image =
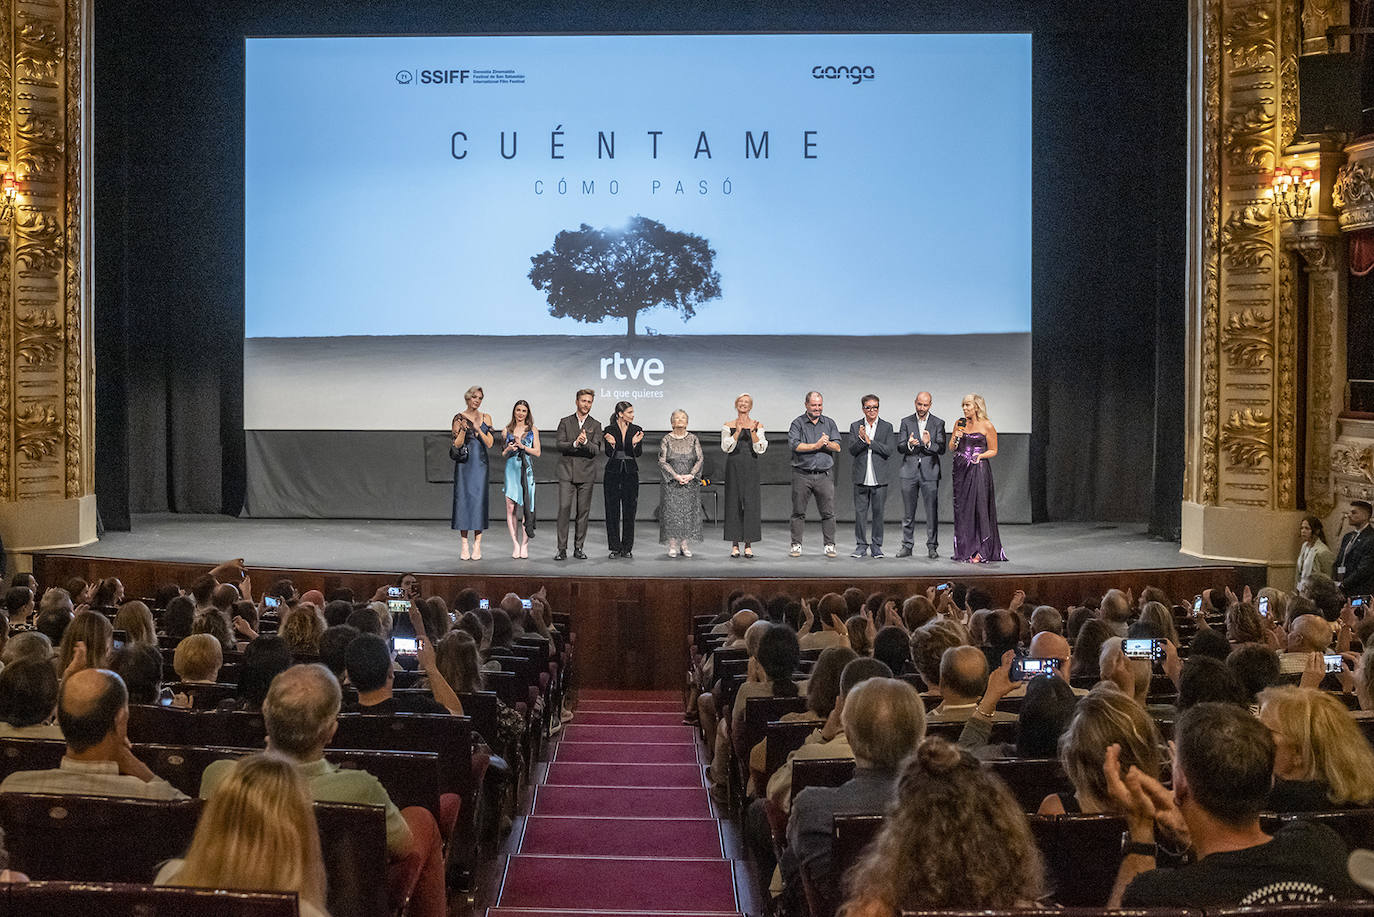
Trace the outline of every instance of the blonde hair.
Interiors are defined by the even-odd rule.
[[[1090,807],[1103,811],[1111,811],[1103,768],[1106,748],[1112,744],[1120,745],[1120,768],[1123,775],[1133,765],[1152,778],[1159,779],[1162,764],[1161,739],[1157,726],[1141,705],[1114,685],[1104,682],[1094,687],[1078,704],[1071,722],[1059,741],[1059,759],[1086,812]]]
[[[215,677],[222,665],[223,658],[221,645],[215,637],[206,633],[190,635],[179,642],[173,655],[173,667],[179,679],[186,681],[207,681]]]
[[[112,650],[113,627],[103,613],[84,611],[77,614],[68,625],[59,644],[59,673],[65,672],[72,662],[78,642],[84,642],[87,651],[85,668],[103,668]]]
[[[976,393],[970,393],[964,397],[963,401],[972,401],[975,407],[975,418],[986,421],[990,421],[985,401],[982,396]]]
[[[323,909],[326,903],[326,880],[317,826],[307,784],[293,763],[271,754],[254,754],[236,761],[229,774],[208,799],[181,868],[171,877],[170,884],[194,887],[295,892],[303,900]]]
[[[1140,616],[1140,621],[1149,621],[1159,628],[1163,637],[1171,642],[1177,647],[1180,642],[1172,611],[1162,603],[1157,601],[1151,601],[1145,603]]]
[[[752,395],[746,392],[738,394],[733,403],[738,411],[738,402],[742,399],[749,399],[751,410],[753,406],[753,400]]]
[[[475,395],[480,394],[484,397],[484,391],[482,387],[478,385],[472,385],[464,392],[464,402]]]
[[[1374,644],[1365,649],[1356,667],[1356,678],[1355,691],[1362,710],[1374,710]]]
[[[114,619],[114,629],[125,631],[128,643],[145,643],[156,645],[157,641],[153,616],[146,604],[141,601],[133,600],[121,605]]]
[[[1278,686],[1265,689],[1259,695],[1261,719],[1266,726],[1291,745],[1303,771],[1293,779],[1324,781],[1327,785],[1327,796],[1335,805],[1367,805],[1374,800],[1374,752],[1345,706],[1331,695],[1317,689],[1292,686]]]
[[[318,654],[320,640],[327,625],[321,612],[314,604],[302,602],[290,610],[280,624],[279,634],[286,642],[293,652]]]

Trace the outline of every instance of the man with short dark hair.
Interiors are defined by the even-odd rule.
[[[112,671],[92,668],[78,671],[67,677],[61,686],[58,705],[59,724],[67,744],[66,752],[57,769],[15,772],[0,783],[0,792],[72,794],[169,800],[185,798],[184,794],[153,774],[147,766],[134,756],[127,736],[128,696],[123,681]]]
[[[388,714],[401,712],[463,715],[462,704],[437,667],[433,647],[424,636],[417,637],[419,663],[428,678],[433,699],[420,695],[404,695],[398,698],[393,691],[394,672],[393,659],[388,642],[375,634],[361,634],[350,643],[345,652],[345,663],[348,679],[358,692],[358,702],[349,706],[349,712]]]
[[[1124,856],[1108,907],[1214,907],[1324,901],[1361,897],[1346,872],[1347,848],[1339,835],[1324,825],[1302,820],[1286,823],[1270,836],[1258,822],[1271,788],[1275,748],[1268,729],[1240,705],[1201,703],[1184,713],[1177,723],[1172,792],[1134,766],[1121,777],[1118,745],[1108,747],[1103,767],[1111,800],[1125,816],[1129,830],[1123,838]],[[1176,869],[1155,869],[1156,825],[1164,826],[1176,839],[1190,843],[1197,856],[1196,863]]]
[[[1343,519],[1353,530],[1342,537],[1333,565],[1333,577],[1347,597],[1374,593],[1374,534],[1370,530],[1371,513],[1374,509],[1368,501],[1353,499]]]
[[[870,554],[875,558],[883,558],[884,508],[888,489],[899,461],[893,458],[897,450],[896,436],[891,423],[879,417],[880,401],[876,394],[866,394],[861,399],[862,417],[850,424],[849,452],[853,458],[852,474],[855,514],[856,547],[851,557],[861,559]]]
[[[341,681],[346,673],[346,649],[360,633],[357,628],[347,624],[327,627],[321,637],[319,647],[321,662]]]
[[[556,468],[557,487],[559,503],[556,526],[556,560],[566,560],[570,521],[574,523],[574,558],[585,561],[584,546],[589,520],[597,457],[601,453],[602,427],[590,414],[595,395],[591,389],[582,389],[576,393],[574,413],[560,419],[556,428],[555,441],[560,455]]]

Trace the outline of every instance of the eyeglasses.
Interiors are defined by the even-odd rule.
[[[879,410],[879,405],[875,404],[865,405],[863,407],[863,411],[875,411]]]

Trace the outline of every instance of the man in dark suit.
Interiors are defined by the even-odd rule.
[[[863,559],[871,550],[871,556],[878,559],[884,556],[882,549],[884,524],[883,518],[887,489],[893,477],[897,441],[892,425],[879,417],[879,398],[869,393],[860,400],[864,417],[849,425],[849,452],[853,456],[852,477],[854,492],[856,547],[851,557]]]
[[[1371,516],[1371,503],[1361,500],[1352,500],[1345,518],[1354,530],[1343,536],[1333,566],[1333,577],[1340,585],[1346,598],[1374,593],[1374,533],[1369,524]]]
[[[904,505],[903,524],[903,543],[897,557],[908,557],[912,555],[916,509],[918,502],[924,505],[927,533],[928,558],[938,558],[938,492],[941,475],[940,456],[946,452],[948,438],[943,420],[930,413],[932,398],[929,392],[919,392],[915,400],[916,412],[902,419],[898,435],[898,450],[903,456],[900,477]]]
[[[554,560],[567,559],[568,527],[576,499],[576,525],[573,557],[586,560],[584,546],[589,517],[597,456],[602,442],[601,424],[589,415],[595,395],[589,388],[577,391],[575,413],[561,419],[556,430],[556,443],[561,454],[557,464],[559,506],[557,522],[557,551]]]

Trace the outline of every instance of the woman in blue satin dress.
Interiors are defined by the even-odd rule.
[[[962,401],[963,418],[956,422],[949,444],[952,462],[954,525],[954,561],[983,563],[1007,560],[1001,545],[996,513],[994,485],[990,459],[998,453],[997,432],[988,418],[986,404],[979,394],[969,394]]]
[[[454,415],[452,423],[454,449],[467,445],[468,457],[466,461],[455,461],[455,472],[453,498],[452,529],[461,532],[461,560],[481,560],[481,537],[489,519],[488,490],[488,462],[487,451],[493,444],[491,416],[479,411],[484,395],[481,386],[472,386],[465,393],[466,410]],[[469,531],[473,533],[473,542],[470,550],[468,538]]]
[[[535,483],[533,460],[541,455],[538,430],[533,423],[531,410],[527,400],[520,399],[513,407],[511,420],[504,429],[504,443],[503,454],[506,458],[503,491],[505,498],[507,526],[513,543],[512,558],[528,559],[528,543],[534,528],[534,505]]]

